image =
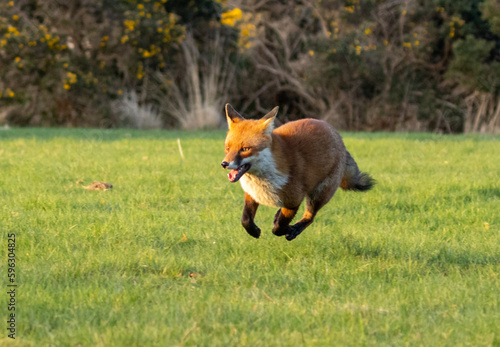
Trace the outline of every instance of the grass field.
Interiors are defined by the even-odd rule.
[[[2,299],[0,345],[27,346],[151,346],[189,345],[212,346],[273,346],[278,345],[335,346],[500,346],[500,137],[446,136],[423,134],[343,134],[346,145],[360,167],[379,181],[374,190],[366,193],[338,192],[309,228],[291,243],[270,233],[275,209],[261,206],[255,220],[264,233],[258,241],[247,235],[240,223],[244,195],[239,184],[230,184],[221,166],[224,132],[184,132],[112,130],[0,129],[0,207]],[[16,317],[18,338],[14,341],[7,337],[7,233],[16,233],[17,277]],[[77,182],[107,181],[115,186],[112,191],[86,191]],[[176,140],[180,137],[185,159],[180,158]]]

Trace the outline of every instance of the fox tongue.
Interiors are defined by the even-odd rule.
[[[229,172],[228,177],[230,181],[233,181],[235,179],[238,173],[238,170],[237,169],[233,169]]]

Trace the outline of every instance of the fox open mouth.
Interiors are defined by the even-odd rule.
[[[236,169],[231,170],[228,174],[229,181],[234,183],[235,182],[236,182],[249,170],[251,165],[247,163],[242,165]]]

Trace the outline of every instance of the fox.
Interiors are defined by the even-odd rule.
[[[229,104],[225,104],[225,108],[228,130],[225,140],[225,156],[221,164],[224,169],[230,170],[227,176],[230,182],[234,183],[239,181],[244,192],[244,205],[241,223],[248,234],[255,238],[261,237],[261,229],[255,224],[254,220],[259,204],[279,208],[274,217],[272,233],[277,236],[285,236],[286,240],[292,241],[312,223],[319,210],[330,201],[339,187],[345,190],[364,192],[373,188],[375,181],[368,173],[361,172],[353,158],[346,149],[341,136],[329,123],[318,119],[308,118],[289,122],[275,128],[274,122],[279,109],[278,105],[260,119],[246,119]],[[303,216],[297,223],[290,225],[305,198],[306,206]]]

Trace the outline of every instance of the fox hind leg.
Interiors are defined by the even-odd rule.
[[[272,229],[273,234],[277,236],[281,236],[285,235],[289,233],[289,225],[295,216],[298,210],[298,207],[294,209],[289,209],[283,207],[278,210],[275,216],[273,226],[273,231]]]
[[[309,203],[304,214],[301,220],[300,220],[295,224],[291,226],[289,226],[287,232],[285,236],[288,241],[291,241],[297,237],[303,230],[312,223],[317,212],[317,211],[309,209]]]
[[[289,229],[286,235],[286,240],[291,241],[297,237],[306,228],[312,223],[318,211],[332,198],[338,187],[338,183],[337,185],[330,185],[330,187],[325,187],[325,185],[321,185],[315,189],[313,193],[308,195],[306,199],[307,203],[305,212],[301,220],[300,220],[295,224],[289,227]]]

